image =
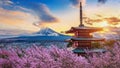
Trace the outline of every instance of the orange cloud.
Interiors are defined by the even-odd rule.
[[[120,18],[116,17],[107,17],[105,18],[93,19],[88,18],[87,22],[86,23],[90,25],[92,25],[94,23],[100,23],[104,21],[106,21],[111,25],[116,25],[120,23]],[[101,15],[97,15],[99,17],[103,17]]]
[[[114,25],[116,25],[120,23],[120,18],[114,17],[110,17],[108,18],[103,18],[106,20],[111,24]]]
[[[14,11],[6,10],[2,8],[0,8],[0,23],[3,24],[9,25],[10,26],[6,26],[5,29],[13,28],[13,27],[18,29],[27,30],[38,30],[38,28],[31,24],[36,21],[38,20],[34,17],[36,16],[34,16],[29,13],[18,11]]]

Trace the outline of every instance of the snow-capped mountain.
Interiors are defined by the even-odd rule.
[[[34,42],[47,41],[62,41],[63,42],[71,37],[72,36],[63,35],[59,33],[58,33],[53,30],[49,28],[46,28],[42,29],[39,31],[31,34],[19,36],[17,37],[8,38],[0,40],[3,42]]]
[[[35,33],[33,33],[34,35],[47,36],[59,36],[63,34],[60,34],[53,30],[49,28],[44,28],[39,31]]]

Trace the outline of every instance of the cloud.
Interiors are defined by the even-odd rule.
[[[33,17],[37,19],[37,20],[33,22],[33,26],[34,24],[38,24],[41,25],[41,23],[55,23],[59,21],[59,19],[51,13],[50,9],[47,7],[47,5],[40,3],[35,3],[27,2],[28,5],[29,3],[29,7],[27,7],[23,4],[20,4],[22,5],[15,3],[17,2],[13,2],[10,0],[0,0],[0,7],[6,10],[9,10],[14,12],[15,11],[19,11],[25,13],[27,13],[33,15]],[[8,14],[2,14],[2,13],[0,14],[4,16],[3,17],[7,15],[7,17],[10,16],[9,17],[17,19],[15,18],[19,18],[13,15],[9,15],[10,14],[6,15]],[[21,18],[23,17],[18,17]]]
[[[103,4],[104,4],[108,1],[106,0],[98,0],[98,3]]]
[[[91,19],[88,21],[95,22],[102,22],[104,20],[98,19]]]
[[[102,15],[96,14],[95,14],[97,17],[102,18]]]
[[[41,21],[39,22],[44,23],[49,23],[58,22],[59,21],[57,17],[56,17],[51,13],[49,8],[44,4],[40,3],[41,4],[33,4],[32,9],[34,13],[35,11],[35,15],[36,13],[38,17]]]
[[[112,25],[116,25],[120,23],[120,18],[116,17],[109,17],[105,18],[93,19],[88,18],[88,21],[86,23],[90,25],[92,25],[94,23],[102,23],[103,21],[107,21],[108,23]],[[101,14],[100,17],[102,17]],[[99,15],[98,14],[98,16],[99,16]]]
[[[19,10],[19,11],[33,13],[33,11],[35,15],[36,13],[36,17],[37,15],[40,20],[40,22],[45,23],[49,23],[58,22],[58,18],[57,18],[52,14],[50,10],[47,6],[48,5],[46,5],[42,3],[34,3],[28,2],[26,3],[30,5],[28,10],[28,8],[24,8],[26,7],[24,4],[22,5],[17,4],[13,2],[10,0],[0,0],[0,6],[4,8],[4,7],[9,7],[10,8],[9,11],[10,9],[14,11],[15,10]],[[6,9],[7,8],[5,8],[5,9]]]
[[[116,25],[120,23],[120,18],[114,17],[111,17],[107,18],[103,18],[111,24],[114,25]]]
[[[9,0],[0,0],[0,6],[9,6],[13,4],[13,2]]]
[[[86,23],[90,25],[92,25],[94,23],[99,23],[103,21],[102,19],[92,19],[88,18],[88,21]]]
[[[74,7],[79,7],[80,3],[81,1],[83,5],[85,5],[87,0],[70,0],[70,1]],[[98,2],[101,6],[101,4],[104,4],[108,1],[106,0],[98,0]]]
[[[8,10],[1,8],[0,9],[0,24],[4,24],[5,25],[0,25],[1,28],[0,28],[1,30],[2,28],[5,29],[12,29],[10,28],[15,29],[28,30],[35,30],[39,29],[32,24],[32,23],[36,21],[35,17],[34,19],[35,16],[31,14],[26,12],[16,11]]]
[[[24,11],[22,12],[27,12],[32,14],[36,17],[35,18],[39,19],[37,21],[33,22],[33,25],[36,26],[44,26],[42,24],[46,23],[44,24],[51,23],[55,23],[59,22],[59,19],[51,13],[50,9],[47,7],[47,5],[41,3],[37,4],[39,3],[35,4],[37,3],[28,3],[31,4],[29,9],[21,6],[16,6],[17,10]]]
[[[86,2],[86,0],[70,0],[70,2],[71,2],[73,6],[78,7],[80,6],[80,2],[82,2],[83,6]]]
[[[49,9],[50,8],[46,8],[48,7],[44,4],[40,4],[40,8],[39,6],[40,12],[40,20],[41,18],[43,22],[58,22],[58,19],[54,16],[52,15]],[[42,9],[42,10],[41,11],[41,9]]]

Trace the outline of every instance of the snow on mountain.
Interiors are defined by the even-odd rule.
[[[58,36],[62,35],[53,30],[49,28],[44,28],[39,31],[35,33],[33,33],[34,35],[47,36]]]

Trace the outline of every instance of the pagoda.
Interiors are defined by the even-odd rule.
[[[73,49],[72,51],[75,53],[80,54],[85,54],[85,52],[86,54],[85,49],[88,49],[92,52],[100,52],[104,50],[100,49],[94,49],[92,48],[92,44],[91,44],[94,40],[94,42],[103,41],[105,40],[102,38],[103,39],[99,38],[94,38],[91,33],[98,31],[104,30],[102,28],[90,27],[84,26],[83,21],[82,8],[82,4],[80,1],[80,25],[77,27],[70,27],[72,28],[64,33],[70,33],[75,35],[73,37],[67,41],[70,43],[73,43],[71,44]]]

